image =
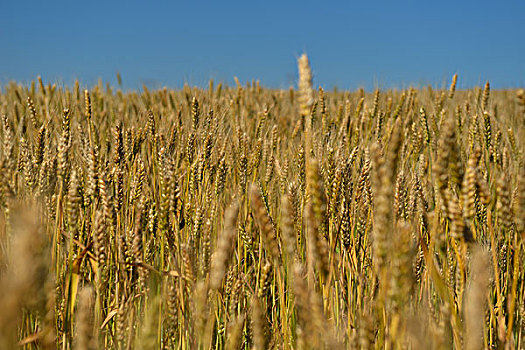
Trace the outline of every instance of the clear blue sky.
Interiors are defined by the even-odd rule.
[[[287,88],[296,81],[296,58],[303,52],[308,52],[313,68],[315,85],[353,89],[363,86],[368,89],[428,84],[442,87],[454,73],[459,73],[459,86],[464,88],[483,84],[486,79],[496,88],[525,86],[525,0],[362,1],[183,1],[44,1],[0,0],[0,83],[12,80],[27,82],[39,75],[47,82],[69,84],[77,78],[85,85],[94,84],[100,78],[115,85],[117,71],[122,74],[125,89],[138,88],[144,83],[150,87],[180,87],[186,82],[192,85],[206,86],[209,78],[231,84],[235,75],[243,82],[254,79],[269,87]]]

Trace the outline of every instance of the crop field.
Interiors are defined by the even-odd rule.
[[[488,81],[484,86],[456,91],[457,76],[451,77],[450,87],[367,91],[328,91],[315,87],[307,56],[298,59],[298,88],[279,90],[264,88],[257,82],[227,86],[210,81],[209,88],[158,89],[126,92],[108,85],[60,87],[38,79],[27,85],[13,82],[0,87],[0,349],[525,349],[525,164],[525,90],[491,90]]]

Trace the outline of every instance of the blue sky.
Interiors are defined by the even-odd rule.
[[[314,73],[314,83],[329,89],[335,86],[345,89],[368,88],[399,88],[431,84],[437,87],[446,85],[454,73],[459,73],[459,88],[481,85],[488,79],[494,88],[525,86],[525,1],[444,0],[440,1],[264,1],[52,1],[32,1],[0,0],[0,84],[12,80],[27,82],[39,75],[47,82],[70,84],[77,78],[85,85],[95,84],[99,78],[116,86],[116,72],[121,72],[125,89],[136,89],[145,84],[149,87],[180,87],[186,82],[192,85],[206,86],[209,78],[231,84],[235,75],[243,82],[254,79],[269,87],[287,88],[296,81],[296,58],[303,52],[308,52]]]

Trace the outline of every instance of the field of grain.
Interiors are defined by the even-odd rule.
[[[298,89],[278,90],[264,89],[256,82],[230,87],[210,82],[208,90],[195,88],[147,90],[126,93],[101,83],[84,91],[78,84],[67,89],[38,80],[28,86],[12,83],[3,86],[0,95],[0,349],[268,349],[483,349],[525,348],[525,173],[524,158],[525,92],[521,90],[491,91],[488,82],[484,87],[455,91],[456,75],[448,89],[325,91],[314,87],[307,57],[298,60],[299,78]]]

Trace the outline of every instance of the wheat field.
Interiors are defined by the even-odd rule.
[[[0,349],[484,349],[525,349],[525,279],[523,243],[525,236],[525,171],[524,158],[525,90],[490,90],[490,85],[456,92],[456,75],[447,89],[329,91],[315,88],[307,56],[298,59],[299,78],[298,89],[276,90],[264,88],[257,82],[229,87],[210,81],[209,88],[158,89],[127,92],[101,83],[84,91],[79,82],[69,88],[44,83],[40,78],[28,85],[11,82],[0,90],[1,140],[0,161]]]

